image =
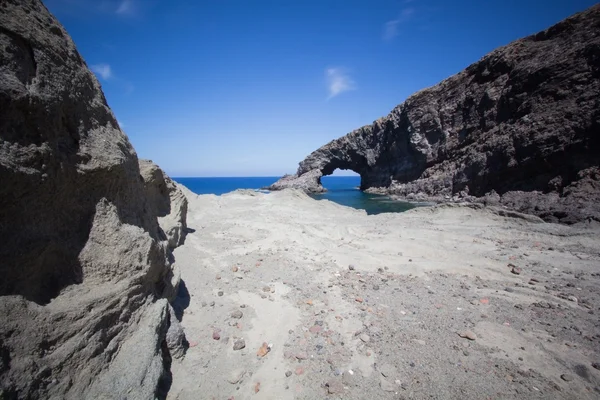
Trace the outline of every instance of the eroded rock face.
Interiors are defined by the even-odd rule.
[[[422,198],[442,199],[460,195],[481,198],[491,193],[498,193],[500,203],[520,211],[536,214],[548,221],[570,223],[587,220],[600,220],[600,173],[600,100],[600,5],[575,15],[538,34],[519,40],[494,51],[462,72],[410,97],[387,116],[331,142],[309,155],[299,166],[297,178],[318,169],[322,175],[328,175],[337,168],[354,170],[361,175],[361,188],[408,197],[418,195]]]
[[[171,349],[166,339],[171,322],[171,310],[166,298],[175,291],[169,247],[157,221],[156,206],[146,198],[136,154],[107,105],[98,82],[83,61],[66,31],[38,0],[8,0],[0,3],[0,243],[0,314],[0,398],[15,398],[105,398],[153,399],[162,381],[168,382],[165,363],[178,340],[171,340]]]
[[[159,217],[158,221],[161,229],[166,235],[170,247],[175,248],[184,243],[187,228],[186,221],[188,203],[184,194],[170,178],[155,164],[149,160],[139,160],[140,173],[143,179],[147,197],[154,208],[151,213]]]

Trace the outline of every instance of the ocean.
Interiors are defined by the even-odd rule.
[[[376,214],[388,212],[402,212],[414,208],[413,204],[391,200],[386,196],[363,193],[359,190],[360,176],[327,176],[322,178],[322,184],[328,191],[322,194],[310,195],[317,200],[325,199],[353,208],[366,210],[367,214]],[[185,186],[196,194],[212,194],[219,195],[239,189],[260,189],[270,185],[279,179],[279,177],[209,177],[188,178],[172,178],[177,182]]]

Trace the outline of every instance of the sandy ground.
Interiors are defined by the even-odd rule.
[[[173,360],[170,399],[389,399],[599,399],[600,391],[600,230],[575,228],[499,216],[492,211],[452,206],[422,208],[399,214],[371,215],[327,201],[316,201],[299,192],[289,190],[268,194],[240,191],[221,196],[196,196],[184,188],[190,202],[188,225],[194,230],[174,253],[184,281],[176,302],[190,346],[183,360]]]

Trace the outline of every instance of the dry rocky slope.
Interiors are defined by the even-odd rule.
[[[11,0],[0,2],[0,183],[0,315],[0,399],[110,399],[114,398],[145,399],[164,396],[170,382],[170,361],[183,354],[184,335],[168,300],[175,297],[179,283],[171,248],[181,243],[186,232],[185,219],[187,204],[183,195],[158,168],[144,161],[140,166],[135,152],[109,108],[96,78],[88,69],[65,30],[40,1]]]
[[[320,176],[331,174],[336,168],[353,170],[361,174],[361,189],[413,199],[478,199],[536,215],[548,221],[571,223],[588,220],[600,221],[600,99],[600,4],[559,23],[548,29],[495,50],[461,72],[432,87],[414,94],[387,116],[331,142],[310,154],[300,165],[296,175],[284,177],[270,188],[275,190],[290,187],[301,188],[309,192],[322,192]]]

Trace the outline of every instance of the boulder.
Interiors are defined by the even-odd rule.
[[[39,0],[11,0],[0,3],[0,195],[0,314],[0,398],[56,399],[146,399],[163,396],[168,387],[170,350],[177,351],[180,335],[174,334],[167,344],[167,334],[172,323],[170,307],[165,297],[173,296],[177,273],[173,269],[169,246],[159,226],[156,199],[147,199],[136,154],[108,106],[97,79],[89,70],[66,31]]]
[[[300,163],[296,175],[285,178],[271,186],[272,191],[290,186],[306,190],[304,177],[325,176],[337,169],[350,169],[360,174],[362,190],[424,200],[445,201],[456,197],[485,202],[497,196],[499,204],[517,211],[534,214],[548,221],[570,224],[585,221],[600,221],[600,108],[600,5],[596,5],[543,31],[495,50],[461,72],[432,87],[420,91],[392,110],[389,115],[331,142],[316,150]]]

